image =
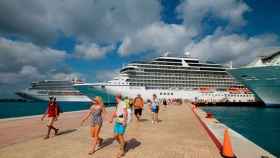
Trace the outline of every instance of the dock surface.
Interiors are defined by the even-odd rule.
[[[113,133],[113,124],[104,121],[101,133],[101,137],[105,140],[102,146],[94,155],[90,156],[87,154],[90,146],[91,140],[89,134],[89,126],[87,125],[80,127],[79,123],[84,112],[78,112],[74,113],[63,113],[58,123],[61,134],[46,140],[42,139],[47,129],[40,120],[40,116],[28,119],[4,121],[0,121],[0,158],[49,158],[59,158],[63,157],[68,158],[90,157],[99,158],[115,158],[118,150],[118,144],[112,139]],[[218,149],[212,141],[205,130],[192,111],[190,103],[181,105],[171,105],[166,108],[162,107],[159,114],[160,123],[156,124],[152,124],[151,119],[151,113],[145,108],[141,121],[137,122],[135,118],[128,126],[125,138],[128,142],[127,151],[124,158],[206,158],[217,158],[221,157]]]

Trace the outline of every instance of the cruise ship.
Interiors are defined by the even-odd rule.
[[[31,82],[31,87],[21,91],[16,92],[17,95],[21,97],[29,100],[48,101],[50,96],[51,96],[55,97],[57,101],[70,102],[90,102],[91,100],[73,87],[73,84],[78,82],[77,81],[59,80],[42,80],[44,81]]]
[[[228,71],[239,81],[243,83],[260,99],[267,105],[265,106],[280,106],[280,55],[280,51],[277,52],[267,56],[264,56],[256,58],[253,62],[243,67],[239,68],[229,69]]]
[[[168,55],[157,57],[149,61],[138,61],[129,63],[121,69],[119,75],[110,81],[101,83],[90,83],[76,84],[75,87],[88,96],[100,95],[105,98],[105,102],[110,102],[114,95],[120,94],[132,98],[139,94],[146,100],[151,98],[153,94],[157,95],[159,99],[182,99],[194,102],[251,102],[255,101],[254,95],[246,88],[241,84],[235,81],[235,79],[227,72],[225,67],[219,64],[208,62],[202,62],[196,58],[192,58],[187,54],[182,57],[172,57]]]

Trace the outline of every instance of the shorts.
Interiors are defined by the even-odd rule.
[[[91,122],[90,125],[92,127],[94,127],[98,125],[100,128],[102,126],[103,122]]]
[[[152,108],[152,112],[154,113],[158,113],[159,112],[159,108]]]
[[[126,125],[125,127],[122,123],[116,122],[115,121],[114,129],[114,133],[120,135],[124,134],[125,133]]]
[[[142,113],[142,108],[138,108],[140,109],[135,109],[134,112],[135,115],[140,115],[141,117]]]

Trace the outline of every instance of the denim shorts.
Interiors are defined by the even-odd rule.
[[[157,106],[156,108],[152,108],[152,112],[154,113],[158,113],[159,112],[159,108]]]

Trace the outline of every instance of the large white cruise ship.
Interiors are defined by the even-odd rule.
[[[201,101],[208,102],[250,102],[255,101],[254,95],[246,88],[232,78],[232,76],[227,73],[226,68],[219,64],[208,62],[202,62],[195,58],[192,58],[187,55],[183,57],[177,57],[163,56],[155,58],[150,61],[139,61],[130,63],[121,69],[119,76],[110,81],[102,83],[92,83],[76,84],[75,87],[88,96],[99,95],[105,98],[105,102],[109,102],[111,101],[106,99],[106,94],[112,95],[121,94],[124,96],[133,97],[140,93],[144,99],[150,99],[154,93],[161,99],[186,99],[195,102]]]
[[[42,80],[44,81],[32,82],[31,87],[21,91],[16,92],[17,95],[23,98],[31,100],[48,101],[50,96],[51,96],[55,97],[57,101],[70,102],[90,102],[91,100],[73,87],[73,85],[75,81],[61,80]]]

